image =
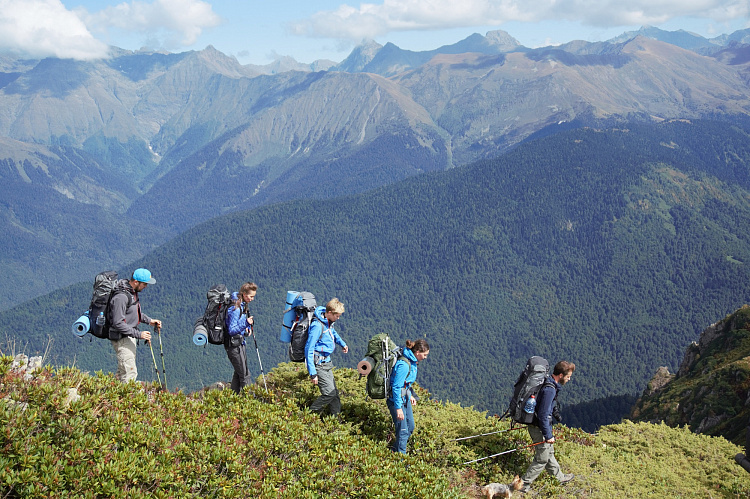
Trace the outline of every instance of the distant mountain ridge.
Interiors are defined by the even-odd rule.
[[[493,31],[425,52],[404,51],[392,44],[359,46],[335,71],[311,71],[288,60],[266,70],[244,65],[212,48],[179,54],[114,50],[111,60],[90,62],[50,59],[31,61],[0,56],[0,159],[8,164],[0,176],[17,186],[13,196],[29,204],[62,194],[75,204],[98,207],[128,225],[161,234],[131,254],[136,254],[214,216],[290,199],[355,194],[421,173],[445,169],[496,156],[531,138],[581,126],[610,126],[623,122],[706,117],[744,123],[750,112],[748,50],[738,32],[712,58],[639,35],[621,43],[573,44],[529,50],[503,31]],[[8,282],[0,286],[0,308],[70,282],[74,275],[91,275],[107,262],[71,251],[68,259],[58,259],[62,253],[39,255],[49,240],[60,248],[69,245],[61,235],[52,237],[40,227],[17,220],[15,230],[6,211],[1,231],[22,230],[27,236],[24,251],[41,266],[34,271],[33,285],[20,296]],[[59,234],[91,233],[90,221],[73,216],[61,221]],[[49,150],[65,147],[71,171],[58,173]],[[23,267],[21,263],[4,253],[0,265]],[[106,251],[112,242],[95,238],[89,243]],[[54,206],[42,202],[38,208],[54,216]],[[10,203],[0,193],[0,206]],[[88,174],[73,173],[82,167]]]

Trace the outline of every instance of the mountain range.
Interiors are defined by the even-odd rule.
[[[7,187],[0,195],[0,229],[13,240],[13,250],[0,254],[0,308],[6,308],[47,291],[88,278],[104,267],[123,265],[187,229],[221,214],[299,198],[325,198],[362,192],[425,172],[443,170],[501,154],[529,139],[580,126],[609,126],[635,121],[708,118],[746,124],[750,102],[747,93],[749,53],[746,31],[697,43],[694,35],[646,28],[609,42],[574,42],[558,47],[527,49],[505,32],[493,31],[427,52],[409,52],[392,45],[363,44],[337,66],[320,61],[306,68],[244,66],[209,46],[203,51],[176,54],[114,50],[111,59],[89,62],[56,59],[26,60],[0,55],[0,160],[4,166],[0,174]]]

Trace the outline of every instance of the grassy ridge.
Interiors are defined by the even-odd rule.
[[[387,450],[393,427],[384,404],[364,398],[364,383],[353,369],[335,370],[343,403],[344,424],[320,420],[305,408],[318,394],[299,365],[283,364],[268,373],[269,395],[258,382],[241,398],[227,390],[200,391],[193,394],[163,392],[155,385],[119,384],[109,375],[90,376],[72,368],[54,369],[47,366],[30,381],[10,370],[10,356],[0,360],[0,423],[0,493],[4,497],[429,497],[479,497],[479,487],[491,481],[508,482],[513,475],[523,473],[532,455],[527,449],[466,466],[464,462],[529,443],[525,430],[515,430],[456,443],[457,437],[508,429],[508,423],[460,405],[431,399],[428,393],[420,388],[421,402],[415,409],[417,428],[406,458]],[[533,486],[539,497],[700,497],[746,497],[750,492],[750,477],[731,461],[739,448],[721,438],[695,435],[686,430],[657,425],[626,423],[603,428],[597,436],[558,426],[557,458],[565,469],[578,474],[575,481],[563,487],[544,475]],[[67,406],[65,397],[70,387],[76,387],[82,398]]]

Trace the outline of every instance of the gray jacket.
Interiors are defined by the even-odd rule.
[[[110,301],[108,318],[110,326],[109,333],[109,338],[113,340],[118,340],[125,336],[130,336],[141,340],[141,331],[137,328],[140,323],[150,324],[153,320],[141,311],[138,294],[134,291],[128,279],[121,279],[116,284]]]

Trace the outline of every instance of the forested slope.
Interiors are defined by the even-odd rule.
[[[554,361],[564,358],[577,363],[576,379],[566,388],[568,404],[617,395],[638,394],[659,365],[676,366],[686,346],[707,325],[742,304],[750,291],[750,202],[748,174],[750,143],[746,130],[720,123],[675,121],[655,126],[634,126],[610,130],[578,129],[528,143],[501,157],[448,171],[421,175],[371,192],[347,198],[279,204],[215,219],[188,231],[132,265],[150,267],[158,281],[141,295],[147,314],[164,320],[164,349],[171,386],[193,389],[231,375],[222,347],[197,348],[190,341],[193,320],[205,307],[205,289],[219,281],[236,288],[247,278],[261,286],[254,305],[260,354],[267,369],[285,359],[285,346],[277,341],[287,289],[310,290],[323,301],[337,295],[348,307],[338,328],[353,350],[349,355],[335,354],[336,365],[352,366],[364,356],[368,336],[387,331],[401,344],[406,338],[427,337],[433,351],[420,369],[421,382],[437,396],[499,413],[505,408],[513,380],[530,355],[543,355]],[[74,362],[83,369],[114,369],[114,356],[107,342],[80,340],[71,335],[70,325],[89,302],[89,281],[32,301],[0,315],[3,333],[29,343],[28,350],[41,349],[48,334],[56,339],[51,352],[57,363]],[[141,346],[138,359],[143,379],[153,372],[150,353]],[[253,344],[248,355],[253,373],[259,374]]]

